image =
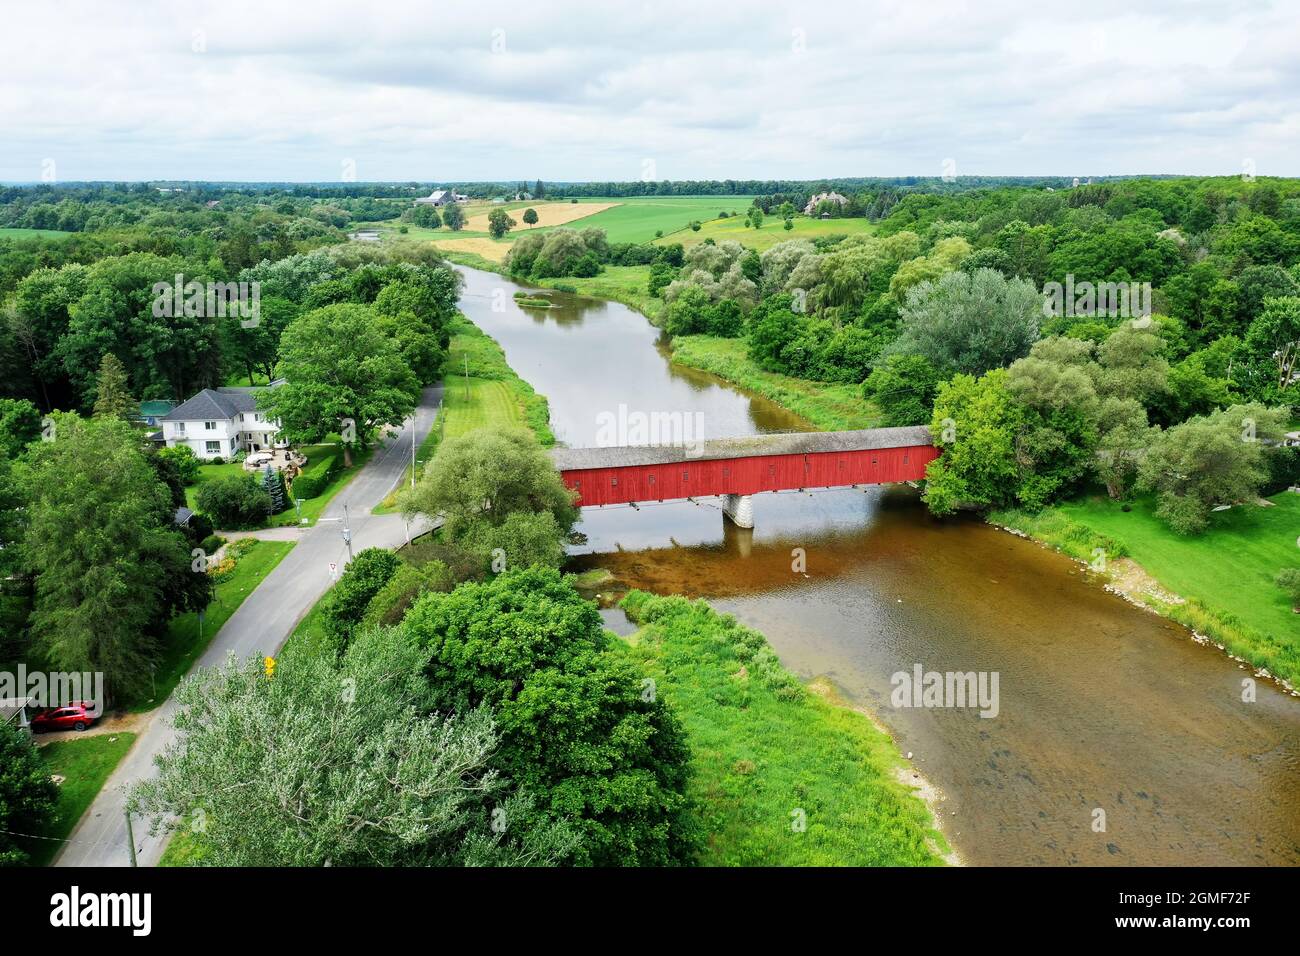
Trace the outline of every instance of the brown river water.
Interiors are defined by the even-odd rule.
[[[714,499],[584,510],[580,527],[588,543],[575,549],[575,567],[607,567],[623,586],[700,597],[763,632],[788,668],[805,678],[825,677],[884,724],[921,773],[942,791],[941,825],[962,859],[971,864],[1098,865],[1300,865],[1300,701],[1261,679],[1254,703],[1242,702],[1242,681],[1252,673],[1188,632],[1103,590],[1084,568],[1055,553],[972,519],[935,520],[907,486],[811,493],[787,492],[754,496],[755,530],[743,531],[724,519]],[[596,444],[602,428],[621,415],[689,413],[709,438],[806,429],[806,424],[767,400],[743,393],[710,375],[671,365],[658,331],[641,315],[617,303],[555,295],[553,310],[521,309],[510,298],[521,287],[491,273],[462,268],[467,280],[461,309],[501,344],[512,367],[550,401],[552,423],[559,440],[576,447]],[[997,716],[981,717],[979,707],[902,707],[891,700],[891,676],[923,671],[997,674]]]

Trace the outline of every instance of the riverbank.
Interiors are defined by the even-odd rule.
[[[702,863],[711,866],[915,866],[957,861],[921,795],[934,792],[902,758],[891,737],[867,716],[843,704],[823,680],[806,687],[783,666],[763,636],[702,602],[632,591],[620,605],[639,628],[624,639],[629,655],[638,661],[673,705],[691,740],[693,776],[689,792],[698,805],[709,835]]]
[[[606,266],[600,274],[592,277],[567,277],[540,279],[511,279],[523,285],[618,302],[641,313],[657,326],[664,310],[663,300],[650,296],[648,290],[649,266]],[[470,252],[439,248],[439,252],[450,262],[510,278],[503,262],[490,260],[480,255]]]
[[[1104,587],[1142,607],[1187,627],[1198,641],[1213,644],[1237,661],[1252,665],[1261,678],[1274,678],[1293,695],[1300,686],[1300,636],[1300,620],[1272,579],[1280,569],[1300,563],[1293,538],[1300,526],[1300,496],[1284,492],[1270,499],[1271,506],[1242,505],[1214,515],[1210,530],[1198,537],[1177,536],[1155,517],[1151,505],[1140,501],[1126,511],[1116,502],[1096,496],[1065,502],[1036,514],[1013,510],[990,513],[988,523],[1044,544],[1092,567],[1100,553],[1105,555]],[[767,398],[824,430],[875,427],[879,416],[855,386],[818,383],[760,370],[748,357],[744,340],[701,336],[677,336],[672,341],[672,362],[709,372]]]
[[[863,399],[860,386],[821,383],[763,370],[748,357],[746,341],[741,338],[725,338],[701,335],[673,337],[671,358],[673,363],[711,373],[739,387],[773,401],[821,430],[848,430],[876,427],[880,422],[880,414],[873,404]]]
[[[530,429],[545,448],[554,445],[555,438],[549,426],[549,408],[546,398],[539,394],[510,367],[500,344],[459,313],[449,326],[452,334],[443,374],[444,392],[435,425],[416,451],[417,464],[428,463],[444,438],[458,436],[479,428],[521,425]],[[398,492],[409,485],[411,466],[407,465],[402,479],[374,510],[375,515],[396,511]]]
[[[1300,562],[1293,536],[1300,523],[1300,495],[1285,491],[1266,500],[1268,505],[1246,504],[1213,514],[1210,529],[1196,537],[1176,535],[1157,519],[1149,502],[1137,501],[1128,508],[1099,495],[1068,501],[1033,514],[1014,509],[989,513],[988,522],[1065,554],[1090,567],[1107,588],[1134,604],[1188,627],[1199,642],[1213,644],[1235,660],[1253,666],[1257,677],[1274,679],[1287,691],[1300,697],[1300,621],[1283,592],[1272,583],[1277,570]]]

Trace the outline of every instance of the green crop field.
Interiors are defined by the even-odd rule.
[[[50,238],[67,237],[75,233],[56,230],[42,229],[20,228],[12,228],[0,228],[0,238]]]
[[[694,220],[704,222],[714,219],[723,211],[741,213],[750,206],[753,196],[656,196],[617,198],[590,197],[580,202],[617,202],[619,205],[576,221],[570,225],[574,228],[596,227],[604,229],[611,242],[648,242],[654,240],[660,230],[665,237],[683,230],[690,234],[689,223]],[[685,241],[681,236],[673,236],[675,241]]]

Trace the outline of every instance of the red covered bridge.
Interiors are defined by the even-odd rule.
[[[766,435],[705,441],[691,446],[634,446],[552,449],[551,456],[566,485],[578,494],[577,504],[582,507],[725,495],[724,510],[741,527],[752,527],[752,510],[748,496],[760,492],[923,480],[927,464],[939,455],[926,427],[913,427]]]

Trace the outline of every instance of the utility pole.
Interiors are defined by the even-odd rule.
[[[345,514],[344,525],[342,531],[343,538],[348,548],[349,562],[353,557],[351,538],[351,533],[349,525],[348,507],[345,502],[344,507]]]
[[[138,865],[134,841],[133,828],[130,810],[128,808],[125,812],[126,821],[128,832],[128,836],[130,856],[130,865],[137,868]]]

